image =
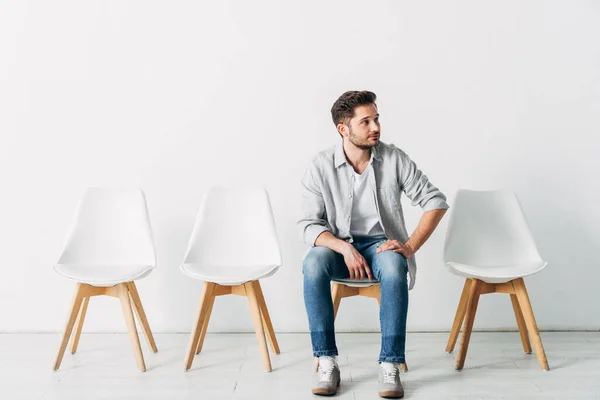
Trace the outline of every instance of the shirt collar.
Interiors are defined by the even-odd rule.
[[[335,149],[334,158],[334,162],[335,168],[339,167],[345,163],[348,163],[343,149],[343,141],[340,141]],[[379,144],[371,148],[371,164],[373,160],[381,161],[381,157],[379,149]]]

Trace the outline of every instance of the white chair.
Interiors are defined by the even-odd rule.
[[[54,371],[59,368],[72,331],[75,326],[71,352],[76,352],[90,296],[105,295],[119,298],[138,367],[142,372],[146,370],[131,306],[130,299],[151,350],[156,353],[157,348],[136,288],[134,280],[147,276],[156,265],[156,255],[145,197],[142,190],[133,189],[89,188],[80,203],[75,220],[59,259],[54,268],[59,274],[77,282],[77,288],[54,366]]]
[[[263,188],[234,188],[212,187],[205,196],[198,214],[181,270],[186,275],[204,281],[203,293],[191,337],[185,361],[185,369],[190,370],[195,355],[201,352],[214,301],[216,296],[231,294],[248,297],[256,335],[265,369],[271,371],[270,359],[265,339],[265,329],[272,349],[276,354],[280,353],[278,345],[259,281],[275,273],[282,264],[280,248],[268,193]]]
[[[524,350],[527,354],[532,352],[528,334],[530,334],[540,367],[544,370],[550,369],[547,360],[523,278],[538,272],[545,268],[547,264],[541,258],[516,195],[509,191],[479,191],[459,190],[452,209],[445,239],[444,260],[446,265],[452,273],[466,278],[446,350],[452,353],[462,324],[464,319],[463,332],[456,364],[457,371],[463,368],[480,294],[495,293],[506,293],[510,295]]]
[[[376,299],[379,306],[380,302],[380,284],[376,281],[370,281],[367,279],[360,280],[356,279],[334,279],[332,282],[332,298],[334,310],[334,319],[335,321],[340,304],[342,298],[357,296],[362,296]],[[406,362],[404,364],[400,364],[400,369],[405,372],[409,371]],[[318,366],[318,361],[314,364]]]

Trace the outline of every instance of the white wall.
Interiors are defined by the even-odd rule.
[[[265,186],[271,195],[286,263],[278,274],[262,282],[276,331],[307,331],[302,294],[301,257],[305,249],[294,227],[299,214],[300,177],[313,154],[339,140],[328,112],[335,98],[348,89],[368,89],[378,93],[383,139],[405,149],[438,187],[452,199],[457,189],[511,188],[519,194],[548,269],[527,281],[539,326],[544,329],[600,329],[600,267],[598,248],[600,241],[599,181],[600,89],[600,4],[592,1],[333,2],[197,1],[2,1],[0,10],[0,331],[61,331],[75,286],[52,270],[80,196],[86,185],[137,186],[146,190],[159,256],[159,267],[138,286],[154,331],[190,331],[202,284],[182,275],[178,269],[201,197],[209,185],[246,181]],[[444,268],[441,258],[446,219],[418,254],[418,282],[410,298],[409,330],[449,330],[463,282]],[[250,331],[252,327],[247,305],[241,297],[218,299],[211,323],[212,331]],[[377,303],[366,299],[346,299],[340,309],[338,330],[377,330]],[[516,328],[508,296],[496,295],[481,299],[476,325],[479,329]],[[86,323],[87,331],[125,331],[120,309],[115,299],[93,299]],[[417,223],[421,211],[405,204],[410,231]],[[243,238],[232,236],[231,247]]]

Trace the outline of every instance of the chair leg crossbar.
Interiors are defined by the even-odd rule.
[[[70,338],[73,337],[71,345],[71,353],[74,354],[77,350],[86,313],[90,297],[104,295],[115,297],[120,299],[121,305],[138,368],[142,371],[146,370],[137,330],[133,314],[135,312],[147,342],[152,352],[156,353],[158,350],[139,296],[134,282],[132,281],[108,287],[100,287],[82,283],[78,283],[71,310],[62,338],[61,343],[54,365],[54,371],[59,369]]]
[[[220,285],[210,282],[205,282],[200,304],[189,344],[185,361],[185,370],[190,370],[195,355],[200,353],[202,349],[215,298],[219,296],[232,294],[247,297],[252,315],[256,337],[258,342],[262,360],[265,369],[270,372],[272,370],[270,358],[265,337],[265,333],[272,350],[276,354],[280,354],[280,350],[271,321],[266,304],[259,281],[256,280],[239,285],[231,286]]]
[[[487,283],[477,279],[466,279],[458,306],[454,321],[445,351],[450,352],[454,350],[462,323],[462,336],[456,363],[456,370],[463,369],[480,295],[491,293],[505,293],[510,295],[524,351],[529,354],[532,350],[529,339],[530,335],[540,367],[544,370],[549,370],[548,363],[525,284],[523,279],[519,278],[509,282],[496,284]]]

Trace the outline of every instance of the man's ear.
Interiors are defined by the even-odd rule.
[[[341,123],[337,125],[337,129],[340,134],[344,137],[348,137],[349,133],[348,127],[345,124]]]

